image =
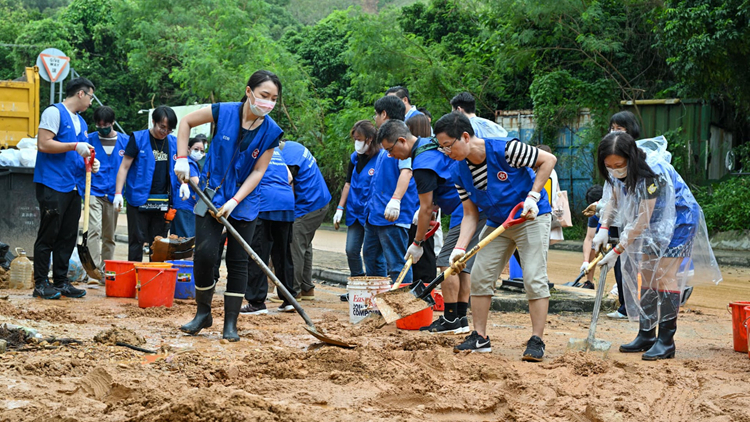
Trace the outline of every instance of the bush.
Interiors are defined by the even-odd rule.
[[[709,233],[720,231],[741,230],[747,229],[747,218],[750,214],[750,177],[733,177],[705,188],[699,188],[694,191],[696,197],[704,212]]]

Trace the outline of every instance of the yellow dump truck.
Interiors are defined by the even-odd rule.
[[[38,67],[26,67],[23,76],[12,81],[0,81],[0,148],[14,147],[23,138],[36,137],[38,129],[40,115],[39,110],[40,96],[39,98],[40,80]]]

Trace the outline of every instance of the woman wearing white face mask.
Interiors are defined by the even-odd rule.
[[[197,201],[195,194],[191,192],[187,183],[183,183],[179,179],[175,179],[171,190],[173,207],[176,211],[175,215],[171,224],[170,233],[181,237],[195,237],[195,217],[193,213],[193,209]],[[190,168],[190,179],[198,185],[200,174],[199,161],[203,159],[205,148],[205,136],[199,135],[194,138],[190,138],[188,146],[188,161]]]
[[[373,175],[376,162],[373,158],[377,156],[381,149],[380,144],[376,145],[372,142],[377,134],[377,130],[370,120],[360,120],[352,127],[350,135],[354,143],[355,152],[351,154],[348,166],[347,181],[342,189],[340,201],[333,219],[334,226],[338,228],[345,208],[346,212],[347,237],[346,250],[351,277],[365,276],[362,260],[360,256],[364,238],[364,227],[367,217],[366,205],[370,197],[370,182]]]

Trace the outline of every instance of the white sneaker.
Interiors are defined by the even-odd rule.
[[[610,295],[617,297],[619,297],[618,287],[617,284],[614,284],[612,290],[610,291]]]
[[[607,317],[613,319],[625,319],[629,318],[625,315],[621,314],[618,310],[615,310],[614,312],[606,314]]]

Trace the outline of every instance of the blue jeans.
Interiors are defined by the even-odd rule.
[[[357,277],[365,275],[361,254],[365,233],[365,229],[357,220],[353,224],[347,227],[346,252],[351,277]],[[383,269],[385,265],[385,260],[381,258]]]
[[[363,249],[365,260],[365,264],[368,276],[388,276],[395,282],[405,263],[404,257],[409,243],[408,234],[408,229],[393,225],[387,226],[374,226],[370,224],[366,224],[365,228]],[[410,284],[412,281],[412,272],[410,268],[405,277],[402,284]],[[385,257],[385,264],[382,262]]]
[[[171,233],[176,235],[179,237],[184,237],[186,238],[195,236],[195,216],[192,210],[177,209],[171,225]]]

